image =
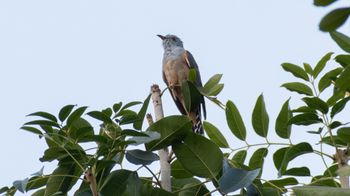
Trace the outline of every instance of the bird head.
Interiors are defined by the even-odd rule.
[[[169,34],[165,36],[161,35],[156,35],[162,39],[163,46],[165,50],[170,49],[177,47],[183,47],[183,43],[180,38],[174,35]]]

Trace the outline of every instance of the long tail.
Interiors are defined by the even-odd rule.
[[[201,117],[201,113],[199,108],[196,112],[194,122],[193,120],[193,124],[192,129],[194,133],[198,134],[203,135],[204,133]]]

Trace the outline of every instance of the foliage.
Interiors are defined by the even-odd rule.
[[[350,12],[350,7],[343,7],[335,9],[334,9],[324,16],[320,22],[319,27],[321,31],[328,32],[333,40],[345,51],[349,53],[350,51],[350,37],[342,33],[337,31],[337,29],[343,25],[347,20],[349,18]],[[324,7],[329,6],[334,3],[338,1],[336,0],[314,0],[314,5],[317,6]]]
[[[239,191],[241,195],[280,195],[290,192],[297,195],[333,194],[340,195],[348,195],[350,191],[340,188],[339,176],[349,176],[349,167],[338,169],[337,164],[328,165],[326,159],[337,162],[333,155],[326,154],[323,150],[324,144],[334,148],[337,156],[339,150],[348,149],[350,144],[350,128],[345,120],[337,118],[348,107],[350,86],[350,55],[344,54],[335,56],[332,69],[328,65],[334,53],[326,53],[315,66],[305,63],[301,66],[287,62],[282,64],[282,69],[292,74],[297,79],[280,85],[289,91],[298,93],[284,102],[279,113],[276,117],[269,116],[263,94],[259,95],[252,110],[251,124],[256,135],[262,138],[267,142],[252,144],[248,143],[246,124],[233,100],[229,100],[224,104],[216,98],[224,86],[220,81],[223,75],[217,74],[210,78],[201,89],[192,84],[196,76],[191,71],[190,80],[182,83],[186,109],[196,107],[201,101],[201,94],[224,110],[227,125],[233,136],[244,142],[244,146],[238,147],[227,141],[218,127],[206,120],[203,124],[208,137],[193,134],[191,121],[188,117],[175,115],[166,117],[144,128],[143,124],[150,100],[150,95],[142,102],[137,101],[124,104],[120,102],[100,111],[87,111],[87,106],[65,105],[56,115],[41,111],[27,115],[38,118],[25,123],[22,129],[38,136],[48,145],[39,161],[44,162],[57,161],[57,167],[50,173],[44,174],[43,169],[24,179],[14,181],[12,186],[0,188],[0,193],[14,195],[17,191],[24,192],[32,191],[35,196],[58,195],[69,195],[73,186],[79,187],[73,194],[79,196],[93,195],[95,191],[101,195],[210,195],[211,193],[228,194]],[[337,44],[346,52],[350,52],[350,37],[335,30],[345,22],[350,13],[350,8],[340,8],[331,12],[322,19],[320,26],[321,31],[328,31]],[[158,162],[159,158],[155,151],[169,146],[174,153],[171,158],[171,179],[172,193],[162,189],[157,172],[150,170],[149,165]],[[304,165],[290,167],[292,160],[312,154],[319,156],[326,172],[312,176],[310,169]],[[294,126],[308,126],[308,133],[320,138],[319,145],[313,145],[306,141],[291,142]],[[278,178],[271,180],[263,179],[264,163],[269,157],[273,160]],[[275,118],[275,132],[284,142],[271,142],[268,136],[271,131],[270,118]],[[313,0],[316,6],[328,6],[337,0]],[[291,107],[294,96],[298,96],[303,104],[297,107]],[[309,177],[310,182],[301,187],[300,176]],[[139,166],[136,170],[124,168],[125,162]],[[98,131],[90,122],[91,118],[101,123]],[[146,176],[139,176],[139,169],[145,169],[150,173]],[[253,147],[259,147],[249,158],[247,153]],[[272,151],[271,146],[279,147]],[[137,106],[142,106],[137,110],[133,109]]]

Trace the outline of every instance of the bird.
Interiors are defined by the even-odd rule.
[[[196,79],[193,84],[197,87],[202,87],[202,83],[198,66],[192,54],[188,51],[184,49],[183,43],[181,39],[175,35],[169,34],[164,36],[162,35],[156,35],[161,38],[164,51],[163,57],[162,66],[163,79],[169,89],[170,94],[176,105],[181,114],[189,116],[192,122],[192,129],[194,133],[202,135],[204,134],[202,123],[202,110],[203,112],[204,120],[206,117],[206,113],[205,102],[203,96],[200,97],[201,100],[198,106],[191,108],[191,112],[186,110],[184,98],[181,88],[183,82],[189,79],[189,73],[190,69],[194,69],[196,74]]]

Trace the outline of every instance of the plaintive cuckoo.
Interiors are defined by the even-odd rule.
[[[163,61],[163,79],[170,91],[171,96],[180,112],[184,115],[188,115],[191,119],[193,124],[192,129],[194,133],[203,134],[203,130],[201,118],[201,105],[202,107],[204,119],[206,117],[206,113],[205,104],[203,96],[201,98],[201,102],[198,106],[191,109],[193,111],[187,111],[185,105],[184,98],[182,93],[181,86],[184,81],[188,80],[189,70],[193,68],[196,73],[196,80],[194,85],[198,87],[202,87],[202,84],[199,70],[196,62],[191,53],[184,49],[182,40],[174,35],[168,35],[164,36],[160,35],[156,35],[161,38],[164,50]]]

